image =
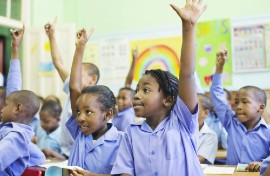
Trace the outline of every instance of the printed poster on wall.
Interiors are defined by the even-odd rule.
[[[231,39],[231,35],[230,22],[227,18],[226,20],[211,21],[199,23],[198,22],[196,30],[197,40],[197,57],[196,70],[199,76],[201,83],[202,87],[207,87],[211,85],[211,80],[210,76],[215,73],[216,59],[216,53],[222,49],[228,49],[228,58],[225,64],[224,68],[223,79],[223,83],[225,86],[232,85],[232,74]]]
[[[179,77],[180,64],[179,60],[180,56],[182,37],[170,37],[166,38],[163,38],[151,39],[131,41],[130,47],[132,47],[129,49],[133,49],[138,48],[139,55],[137,59],[136,60],[136,64],[134,72],[134,81],[137,83],[145,71],[145,70],[154,69],[160,69],[165,70],[170,72],[177,77]],[[132,56],[130,56],[131,60],[132,62]]]

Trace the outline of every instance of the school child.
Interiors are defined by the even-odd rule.
[[[197,148],[198,125],[197,112],[198,114],[196,88],[194,78],[196,52],[196,38],[195,29],[196,23],[202,13],[206,10],[207,6],[201,6],[202,1],[187,1],[185,7],[181,9],[174,5],[171,5],[182,20],[183,44],[182,42],[180,76],[179,80],[167,71],[157,70],[147,70],[138,83],[133,101],[133,106],[137,117],[145,117],[147,120],[139,124],[132,124],[126,128],[125,136],[122,141],[111,174],[115,175],[119,174],[128,175],[196,175],[198,176],[203,174],[196,152]]]
[[[212,78],[212,84],[210,90],[211,99],[215,109],[224,127],[228,133],[228,144],[226,164],[233,165],[240,163],[244,163],[249,164],[246,169],[250,171],[258,171],[261,163],[260,162],[268,156],[270,155],[270,146],[269,142],[270,132],[269,127],[261,116],[265,108],[266,104],[266,96],[265,92],[257,87],[253,86],[247,86],[240,88],[238,95],[235,100],[235,113],[231,108],[229,104],[225,101],[225,97],[224,92],[222,86],[222,75],[223,69],[227,55],[227,50],[223,50],[217,53],[216,66],[216,71]]]
[[[66,70],[60,51],[59,51],[56,39],[55,32],[55,27],[57,19],[56,17],[54,21],[55,22],[45,24],[44,28],[49,39],[51,50],[51,54],[53,63],[57,70],[64,84],[63,89],[63,90],[67,95],[64,105],[62,114],[61,115],[61,126],[61,142],[60,140],[61,146],[61,150],[67,158],[68,158],[70,151],[71,148],[74,142],[74,141],[68,130],[65,125],[68,119],[72,114],[70,101],[69,82],[69,73],[67,68]],[[85,86],[89,86],[97,84],[98,81],[100,76],[98,67],[97,66],[91,63],[83,63],[82,66],[82,85]]]
[[[134,72],[134,68],[136,64],[136,60],[138,56],[138,49],[136,48],[137,49],[132,49],[132,63],[125,82],[125,87],[121,88],[118,93],[117,100],[117,109],[118,111],[112,120],[112,124],[120,131],[125,131],[125,129],[129,124],[134,123],[136,118],[134,110],[132,106],[132,102],[135,91],[131,88],[131,84],[133,79]]]
[[[216,133],[212,130],[210,129],[206,123],[204,123],[205,119],[208,117],[212,110],[212,105],[209,98],[204,94],[199,93],[197,94],[198,98],[198,106],[199,110],[198,114],[199,130],[198,149],[198,156],[200,163],[211,164],[215,163],[214,162],[218,147],[218,141]]]
[[[5,100],[5,106],[1,110],[0,135],[0,175],[21,175],[26,167],[38,165],[45,163],[45,157],[38,147],[33,144],[31,140],[34,135],[33,129],[28,125],[31,120],[39,108],[39,101],[37,97],[33,92],[27,90],[13,91],[18,89],[18,84],[12,82],[12,75],[8,75],[7,96]],[[24,32],[24,28],[20,30],[11,30],[12,40],[12,48],[11,63],[16,63],[17,67],[19,64],[19,46],[21,42]],[[14,78],[13,76],[13,80],[19,79],[17,80],[20,82],[22,78]],[[8,72],[11,73],[13,68]]]
[[[89,37],[93,31],[92,29],[88,35],[84,28],[77,33],[76,44],[76,48],[72,65],[70,83],[70,92],[71,104],[73,116],[67,121],[66,125],[75,141],[75,142],[71,150],[68,165],[74,166],[78,166],[93,173],[100,174],[110,174],[123,134],[116,129],[111,123],[106,123],[114,116],[116,101],[114,95],[110,89],[105,86],[89,86],[81,90],[82,84],[81,77],[82,61],[84,49]]]
[[[40,119],[42,130],[41,129],[37,136],[38,141],[37,143],[38,147],[42,150],[46,157],[61,159],[66,159],[64,155],[62,155],[60,144],[60,135],[61,129],[59,125],[60,120],[60,116],[62,111],[61,105],[56,101],[50,100],[49,101],[45,101],[40,111]]]

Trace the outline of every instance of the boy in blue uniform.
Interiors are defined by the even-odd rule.
[[[238,95],[235,100],[235,112],[231,109],[230,105],[226,102],[224,92],[222,86],[222,75],[223,69],[227,55],[227,50],[223,50],[218,53],[217,52],[216,71],[212,78],[212,85],[210,89],[210,93],[213,104],[222,124],[228,133],[228,146],[226,164],[233,165],[240,163],[244,163],[249,164],[246,169],[250,171],[258,171],[260,167],[260,162],[268,156],[270,155],[270,143],[269,145],[270,132],[269,127],[261,116],[263,112],[266,105],[266,95],[264,91],[254,86],[247,86],[243,87],[239,90]]]
[[[39,101],[37,97],[33,92],[25,90],[19,91],[10,92],[17,89],[12,86],[11,78],[10,80],[8,77],[9,83],[7,90],[8,95],[5,101],[5,105],[1,112],[0,135],[0,175],[7,175],[11,176],[16,175],[21,175],[26,167],[38,165],[45,163],[45,157],[41,151],[30,141],[34,135],[33,130],[28,124],[39,109]],[[18,60],[19,54],[19,45],[23,37],[24,29],[20,30],[11,30],[12,40],[12,60]],[[19,85],[15,83],[16,88]],[[21,79],[19,77],[19,82]],[[11,72],[12,70],[8,71]]]

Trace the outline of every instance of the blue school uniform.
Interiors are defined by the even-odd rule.
[[[113,117],[112,122],[112,123],[117,129],[117,130],[121,131],[125,131],[126,127],[132,123],[136,122],[135,121],[135,117],[136,119],[135,113],[133,107],[128,107],[130,108],[125,109],[122,111],[117,113],[117,115]]]
[[[255,161],[261,161],[265,158],[270,155],[270,145],[269,141],[270,137],[270,131],[269,127],[266,123],[262,117],[260,120],[252,130],[248,131],[244,125],[240,122],[235,114],[231,109],[230,105],[225,102],[225,96],[223,91],[222,82],[222,74],[217,74],[212,76],[212,85],[210,91],[212,102],[218,115],[220,119],[222,124],[228,133],[228,144],[226,164],[233,165],[240,163],[249,163]]]
[[[200,130],[199,132],[198,149],[198,154],[206,159],[205,163],[215,164],[214,163],[214,162],[218,148],[218,141],[216,133],[214,131],[210,129],[206,123],[204,123],[204,124]]]
[[[66,122],[68,121],[69,117],[73,116],[72,115],[71,105],[70,98],[70,94],[69,85],[70,79],[71,78],[67,77],[64,83],[63,90],[66,94],[67,94],[66,99],[63,110],[60,117],[61,121],[60,120],[61,134],[60,142],[61,146],[61,151],[68,157],[70,153],[70,150],[72,146],[74,143],[74,141],[68,130],[66,126]]]
[[[106,133],[97,140],[93,140],[92,134],[86,136],[81,133],[75,118],[71,117],[67,122],[66,125],[71,134],[75,141],[74,145],[72,146],[68,162],[68,165],[73,166],[78,166],[93,173],[100,174],[108,174],[110,173],[114,163],[120,143],[123,137],[123,133],[118,131],[113,125],[109,123],[107,124],[110,128]]]
[[[217,134],[218,140],[218,141],[221,145],[223,149],[227,149],[227,138],[228,134],[222,125],[219,118],[214,115],[212,111],[207,117],[204,122],[209,126],[209,128],[213,130]]]
[[[0,175],[17,176],[22,174],[26,167],[28,167],[43,164],[45,163],[45,157],[43,153],[30,141],[34,135],[32,128],[28,125],[21,124],[17,123],[10,122],[8,123],[0,123]]]
[[[198,159],[196,150],[197,146],[198,127],[197,110],[195,114],[192,115],[182,100],[178,97],[176,103],[169,116],[162,121],[153,132],[149,125],[144,121],[139,124],[132,124],[126,129],[126,133],[121,143],[115,163],[112,170],[111,174],[119,174],[126,173],[132,175],[147,176],[145,175],[163,176],[167,175],[170,176],[174,175],[193,176],[202,176],[203,172]]]
[[[46,149],[44,148],[50,149],[60,154],[63,152],[61,152],[60,139],[61,130],[60,126],[52,132],[48,134],[46,131],[42,130],[38,130],[38,135],[37,133],[38,140],[37,144],[40,149]]]

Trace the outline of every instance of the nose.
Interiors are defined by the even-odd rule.
[[[240,105],[240,103],[236,105],[236,110],[238,111],[242,109]]]
[[[84,115],[82,113],[78,115],[77,114],[77,118],[76,116],[78,122],[80,122],[80,123],[85,121]]]
[[[139,100],[139,93],[138,92],[134,95],[133,100]]]

